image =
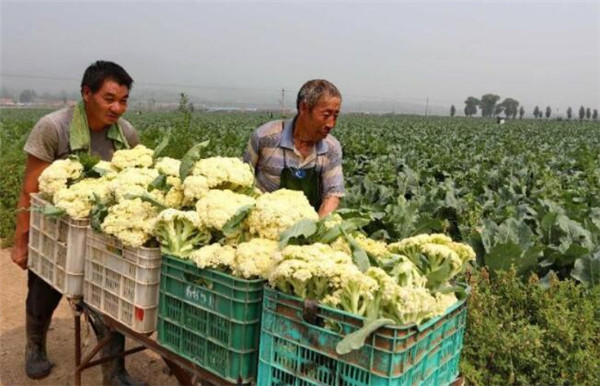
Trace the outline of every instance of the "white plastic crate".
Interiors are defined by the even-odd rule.
[[[47,202],[38,194],[32,194],[31,199],[31,209],[28,251],[28,268],[60,292],[68,297],[79,297],[83,295],[84,259],[87,229],[89,228],[89,219],[77,220],[69,218],[52,219],[32,209],[43,208]]]
[[[86,303],[97,310],[110,316],[126,325],[136,332],[143,333],[153,332],[157,326],[159,288],[161,265],[161,253],[159,248],[134,248],[124,247],[118,239],[104,234],[98,233],[89,228],[86,240],[84,299]]]

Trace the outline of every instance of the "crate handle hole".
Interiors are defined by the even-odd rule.
[[[185,280],[201,286],[205,287],[209,289],[213,289],[213,282],[205,278],[192,274],[188,273],[184,273],[183,275]]]
[[[305,299],[303,303],[303,319],[308,323],[316,326],[323,327],[324,325],[323,319],[318,316],[318,308],[319,306],[317,301],[310,299]]]

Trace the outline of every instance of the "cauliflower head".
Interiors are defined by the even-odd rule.
[[[341,275],[348,266],[354,266],[351,257],[341,252],[333,250],[329,245],[318,243],[300,246],[289,245],[275,255],[275,265],[268,278],[270,285],[285,293],[292,294],[304,298],[320,300],[339,288],[342,282]]]
[[[334,250],[339,251],[345,253],[349,255],[352,255],[352,249],[350,245],[344,236],[338,236],[334,241],[329,244]]]
[[[270,193],[265,193],[256,199],[256,205],[254,209],[249,215],[247,219],[247,223],[250,233],[259,237],[274,240],[278,240],[280,233],[301,220],[307,219],[317,221],[319,218],[318,214],[310,204],[303,192],[299,191],[285,189],[281,189]]]
[[[55,161],[43,170],[38,179],[39,189],[44,196],[53,200],[54,194],[60,190],[67,187],[68,182],[79,178],[83,172],[83,167],[80,162],[72,159],[63,159]]]
[[[394,298],[395,288],[397,285],[396,281],[386,273],[383,269],[376,267],[369,267],[365,274],[373,279],[378,283],[379,289],[379,295],[383,301],[390,301]]]
[[[353,264],[339,264],[336,271],[338,275],[340,283],[337,290],[332,294],[334,298],[338,298],[339,301],[336,307],[360,316],[366,316],[376,298],[379,291],[379,285],[377,281],[368,275],[362,272]]]
[[[248,205],[254,205],[255,201],[253,198],[242,194],[235,193],[229,190],[209,190],[204,197],[197,201],[196,205],[196,209],[200,219],[200,224],[204,227],[214,230],[221,230],[227,221],[232,218],[241,207]]]
[[[341,225],[343,222],[343,218],[337,213],[333,213],[321,219],[326,230],[330,230],[337,226]]]
[[[439,292],[435,294],[436,303],[436,307],[434,309],[434,313],[437,315],[443,315],[449,307],[458,302],[458,298],[456,296],[454,292],[446,293],[439,293]]]
[[[358,245],[363,249],[369,254],[378,259],[385,257],[391,253],[388,250],[386,242],[371,239],[361,233],[356,232],[353,236]]]
[[[122,241],[124,245],[135,248],[143,246],[144,243],[149,240],[152,236],[157,215],[157,211],[153,205],[138,198],[130,200],[126,198],[108,209],[108,214],[105,218],[101,226],[102,231],[116,237]]]
[[[258,238],[254,238],[246,242],[240,243],[237,247],[233,272],[234,275],[248,279],[259,277],[257,278],[267,279],[270,272],[273,268],[275,264],[275,254],[278,250],[278,242],[271,240]]]
[[[162,157],[156,161],[154,168],[164,175],[176,177],[179,177],[179,172],[181,161],[179,160],[168,157]]]
[[[450,280],[462,271],[465,264],[475,258],[475,253],[471,247],[465,244],[453,242],[450,238],[442,234],[424,234],[408,238],[395,243],[388,245],[388,249],[392,252],[407,256],[417,268],[423,276],[426,276],[427,286],[432,289],[444,282]]]
[[[416,323],[414,324],[420,324],[425,320],[438,315],[439,306],[436,299],[426,288],[416,287],[409,287],[395,286],[391,300],[382,302],[381,307],[382,313],[382,317],[389,317],[396,320],[399,325]]]
[[[445,264],[449,265],[451,269],[450,274],[451,277],[459,273],[462,267],[462,261],[456,252],[448,246],[445,245],[433,244],[428,243],[421,246],[421,252],[427,257],[433,270]]]
[[[214,243],[193,251],[189,256],[189,257],[199,268],[204,269],[210,268],[224,271],[225,270],[230,270],[234,263],[235,259],[236,251],[234,247],[227,245],[223,246],[217,243]]]
[[[472,247],[463,243],[453,242],[448,245],[453,251],[457,253],[461,260],[465,263],[475,260],[476,254]]]
[[[148,187],[151,182],[159,176],[157,169],[143,168],[130,168],[122,171],[111,180],[109,188],[117,201],[120,201],[126,194],[139,195],[148,191]],[[153,192],[150,193],[154,196],[157,194]]]
[[[434,244],[447,245],[452,243],[452,239],[444,234],[421,234],[416,236],[410,237],[388,245],[388,249],[393,253],[408,255],[416,251],[420,251],[422,244]]]
[[[110,179],[111,178],[117,175],[118,171],[110,162],[102,160],[100,160],[95,166],[94,164],[93,170],[97,171],[103,176]]]
[[[182,258],[187,258],[197,245],[205,244],[210,241],[210,233],[206,230],[201,228],[198,214],[194,211],[182,211],[170,208],[160,212],[155,222],[154,233],[161,244],[161,249],[164,254],[175,256]]]
[[[188,206],[192,205],[198,200],[202,198],[207,194],[209,190],[208,179],[204,176],[196,176],[190,175],[184,179],[183,184],[183,205]]]
[[[129,168],[150,168],[153,164],[153,158],[154,150],[146,148],[145,146],[140,144],[131,149],[127,149],[117,150],[114,154],[111,163],[116,169],[123,170]]]
[[[94,194],[99,197],[100,201],[106,203],[110,194],[108,182],[106,178],[102,177],[97,179],[89,178],[84,179],[66,188],[62,189],[55,193],[54,200],[55,206],[66,211],[71,218],[80,219],[87,218],[93,206],[93,202]]]
[[[161,190],[155,189],[150,192],[150,193],[156,200],[164,205],[169,208],[173,208],[178,209],[182,207],[184,200],[184,193],[183,186],[179,177],[173,176],[166,176],[166,183],[171,186],[166,192]]]
[[[254,174],[250,165],[237,158],[225,157],[212,157],[197,161],[194,166],[191,173],[194,176],[202,176],[206,177],[210,189],[229,189],[234,191],[239,190],[244,190],[252,187],[254,183]]]

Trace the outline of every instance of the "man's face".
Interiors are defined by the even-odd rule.
[[[310,140],[316,142],[325,138],[335,126],[341,107],[341,98],[329,96],[325,94],[326,95],[321,96],[316,105],[310,110],[305,102],[301,103],[299,116],[311,137]]]
[[[124,85],[120,85],[115,81],[107,79],[103,83],[101,87],[96,93],[92,93],[88,87],[84,85],[83,94],[88,121],[90,128],[98,130],[110,125],[116,123],[120,116],[126,112],[129,93],[128,88]]]

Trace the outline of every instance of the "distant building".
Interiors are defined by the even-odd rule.
[[[0,98],[0,107],[11,107],[29,109],[35,108],[42,109],[55,109],[64,107],[68,106],[72,106],[78,103],[78,101],[74,100],[50,99],[41,99],[34,102],[29,102],[25,103],[19,102],[15,102],[10,98]]]
[[[16,106],[16,104],[13,100],[12,98],[0,98],[0,106]]]
[[[257,111],[257,108],[253,108],[233,107],[222,107],[216,106],[218,107],[207,107],[208,112],[253,112]]]

